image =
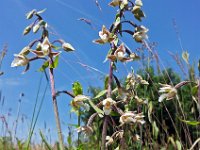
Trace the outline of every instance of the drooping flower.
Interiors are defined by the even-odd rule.
[[[105,29],[107,28],[103,25],[102,29],[103,30],[99,31],[99,35],[100,39],[94,40],[94,42],[99,44],[103,44],[111,42],[115,39],[115,36],[111,33],[107,30],[109,29]]]
[[[89,111],[89,105],[86,103],[85,102],[86,100],[90,100],[88,99],[90,98],[84,95],[77,95],[71,102],[72,107],[75,109],[79,109],[81,107],[85,109],[87,111]]]
[[[24,66],[26,66],[29,62],[28,58],[26,56],[18,54],[14,54],[14,58],[15,57],[11,64],[11,67]]]
[[[109,4],[109,5],[114,7],[122,5],[127,6],[128,4],[128,0],[112,0]]]
[[[93,133],[93,131],[92,127],[88,126],[81,126],[76,129],[78,133],[82,132],[83,133],[86,135]]]
[[[143,5],[142,1],[140,0],[135,0],[135,4],[132,10],[132,12],[134,16],[137,20],[141,21],[144,16],[145,18],[145,15],[143,11],[142,12],[141,8]]]
[[[135,28],[135,32],[133,36],[133,38],[134,38],[136,42],[140,42],[141,43],[144,39],[148,39],[148,38],[147,34],[148,30],[146,27],[142,26],[139,26]]]
[[[106,136],[106,142],[107,140],[106,145],[107,148],[109,145],[113,144],[114,141],[112,137],[108,136]]]
[[[105,115],[109,115],[112,109],[112,105],[116,103],[113,99],[112,101],[112,98],[105,98],[107,99],[103,100],[103,110],[105,114]]]
[[[140,0],[135,0],[135,5],[138,6],[142,7],[143,5],[142,1]]]
[[[128,112],[124,113],[120,118],[120,121],[121,125],[126,124],[131,124],[138,123],[143,124],[146,122],[143,120],[144,116],[142,113],[137,114],[134,112]]]
[[[165,99],[168,100],[170,100],[176,97],[177,93],[177,89],[174,87],[170,85],[166,84],[159,84],[163,87],[160,88],[159,93],[162,93],[160,96],[158,101],[161,102]]]
[[[116,49],[116,50],[113,55],[109,55],[106,57],[112,61],[118,60],[122,62],[126,62],[132,60],[132,58],[127,56],[126,51],[126,49],[123,43]]]

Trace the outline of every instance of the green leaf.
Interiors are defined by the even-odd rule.
[[[77,128],[80,126],[76,124],[68,124],[68,126],[71,126]]]
[[[38,69],[39,72],[44,72],[47,67],[49,67],[49,61],[45,61],[41,67],[41,68]]]
[[[199,58],[198,66],[198,70],[200,73],[200,60]]]
[[[112,111],[111,110],[110,116],[117,117],[121,116],[119,114],[119,113]]]
[[[177,150],[182,150],[182,148],[181,144],[177,139],[175,143],[176,143]]]
[[[158,137],[159,130],[158,125],[157,127],[155,120],[152,124],[153,131],[153,135],[156,140]]]
[[[44,135],[43,134],[41,130],[40,131],[39,133],[41,137],[43,142],[44,142],[47,149],[49,150],[53,150],[46,140]]]
[[[50,68],[56,68],[58,66],[59,60],[59,55],[57,55],[54,60],[53,63],[54,64],[50,64]]]
[[[90,100],[88,100],[89,103],[94,110],[98,113],[99,117],[101,117],[102,118],[104,114],[104,112],[100,109]]]
[[[189,53],[186,51],[185,50],[182,54],[182,57],[184,61],[188,64],[189,64]]]
[[[80,95],[84,94],[83,93],[83,90],[82,85],[78,82],[74,82],[72,85],[72,89],[75,96]]]
[[[115,27],[116,27],[120,24],[121,18],[118,16],[115,21],[115,25],[114,23]]]
[[[196,86],[192,87],[192,91],[191,89],[192,95],[195,95],[193,96],[197,95],[198,91],[198,86]]]
[[[103,96],[107,93],[107,90],[103,90],[97,94],[93,99],[97,99]]]
[[[153,104],[151,100],[148,104],[148,117],[150,124],[152,121],[152,115],[151,117],[153,109]]]
[[[200,125],[200,122],[198,121],[193,121],[183,120],[179,118],[180,121],[184,122],[189,125],[195,126]]]

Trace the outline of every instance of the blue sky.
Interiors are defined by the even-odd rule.
[[[12,107],[12,116],[10,120],[16,119],[16,115],[19,96],[22,91],[25,95],[22,100],[22,109],[20,114],[26,114],[30,121],[32,113],[40,77],[40,73],[36,71],[40,66],[42,62],[32,62],[30,71],[22,75],[23,68],[9,68],[13,58],[13,54],[17,53],[33,39],[38,35],[33,35],[23,36],[22,32],[25,27],[31,23],[30,21],[25,19],[25,14],[32,9],[42,10],[40,9],[48,8],[43,15],[44,19],[48,22],[50,29],[54,34],[52,39],[61,38],[69,42],[75,47],[76,51],[72,53],[62,53],[59,66],[55,71],[56,84],[56,88],[60,90],[71,90],[71,84],[75,81],[81,82],[84,86],[87,92],[87,85],[102,86],[102,74],[98,73],[93,70],[88,70],[77,63],[80,62],[101,70],[104,75],[108,70],[108,64],[103,62],[108,49],[108,46],[100,46],[91,42],[98,37],[98,32],[101,28],[103,24],[108,27],[113,21],[116,10],[108,6],[109,0],[99,0],[99,4],[101,5],[102,11],[97,8],[94,0],[50,0],[46,1],[32,0],[2,0],[0,7],[1,12],[0,15],[1,20],[0,25],[0,49],[6,42],[8,45],[8,52],[3,62],[2,71],[6,72],[0,79],[0,88],[5,98],[5,107],[1,108],[0,115],[7,113],[8,109]],[[181,48],[171,20],[175,19],[180,34],[182,45],[184,50],[188,50],[191,62],[197,61],[200,57],[200,46],[199,42],[200,28],[200,18],[199,13],[200,1],[197,0],[184,2],[180,0],[154,1],[143,0],[144,5],[143,9],[147,17],[142,22],[149,30],[148,36],[150,42],[156,42],[159,44],[156,48],[162,61],[165,66],[170,66],[174,67],[175,63],[168,53],[168,51],[181,53]],[[49,87],[47,93],[45,100],[38,122],[38,128],[43,128],[44,121],[47,122],[47,127],[51,128],[55,133],[55,125]],[[63,123],[75,122],[76,117],[69,118],[70,110],[69,104],[70,98],[66,96],[58,97],[59,110]],[[140,46],[129,37],[124,37],[123,39],[132,50]],[[86,24],[77,20],[83,17],[91,20],[95,28],[94,30]],[[127,73],[126,68],[121,67],[116,75],[125,76]],[[68,126],[61,124],[65,132]],[[42,88],[46,84],[44,80]],[[40,94],[42,95],[43,88]]]

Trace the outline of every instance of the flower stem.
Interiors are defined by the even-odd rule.
[[[60,121],[58,109],[56,97],[55,84],[54,79],[53,68],[49,68],[49,73],[50,79],[51,89],[52,99],[54,111],[55,118],[56,122],[57,132],[59,140],[60,150],[64,150],[64,145],[62,133]]]
[[[102,139],[101,148],[101,150],[105,150],[106,148],[106,143],[107,129],[109,116],[105,115],[103,123]],[[112,82],[113,70],[112,63],[114,62],[110,62],[109,73],[108,87],[107,98],[111,97],[112,87]]]
[[[105,150],[106,148],[106,141],[107,131],[108,121],[107,121],[109,116],[106,115],[104,119],[103,126],[102,135],[102,139],[101,150]]]

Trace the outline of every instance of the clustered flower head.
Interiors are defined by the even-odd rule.
[[[112,105],[116,103],[112,98],[107,98],[103,100],[103,110],[105,114],[105,115],[109,115],[112,109]]]
[[[159,84],[163,87],[160,88],[159,93],[162,93],[160,96],[158,101],[161,102],[165,99],[168,100],[170,100],[176,97],[177,93],[177,89],[174,87],[170,85],[166,84]]]
[[[81,106],[83,108],[87,111],[89,111],[89,105],[86,103],[85,102],[86,100],[90,100],[88,99],[90,98],[84,95],[77,95],[71,102],[72,107],[76,110],[80,108]]]
[[[111,42],[115,39],[115,35],[114,35],[111,33],[110,32],[107,28],[106,30],[106,26],[105,28],[104,24],[101,31],[99,31],[99,35],[100,39],[95,40],[94,42],[99,44],[103,44]]]
[[[142,40],[148,39],[147,33],[148,31],[148,29],[142,25],[135,28],[135,33],[133,34],[133,38],[134,38],[136,42],[142,43],[144,41]]]
[[[128,124],[135,124],[136,123],[143,124],[146,122],[143,120],[144,116],[142,113],[137,114],[134,112],[130,111],[125,113],[120,117],[120,121],[121,125]]]

